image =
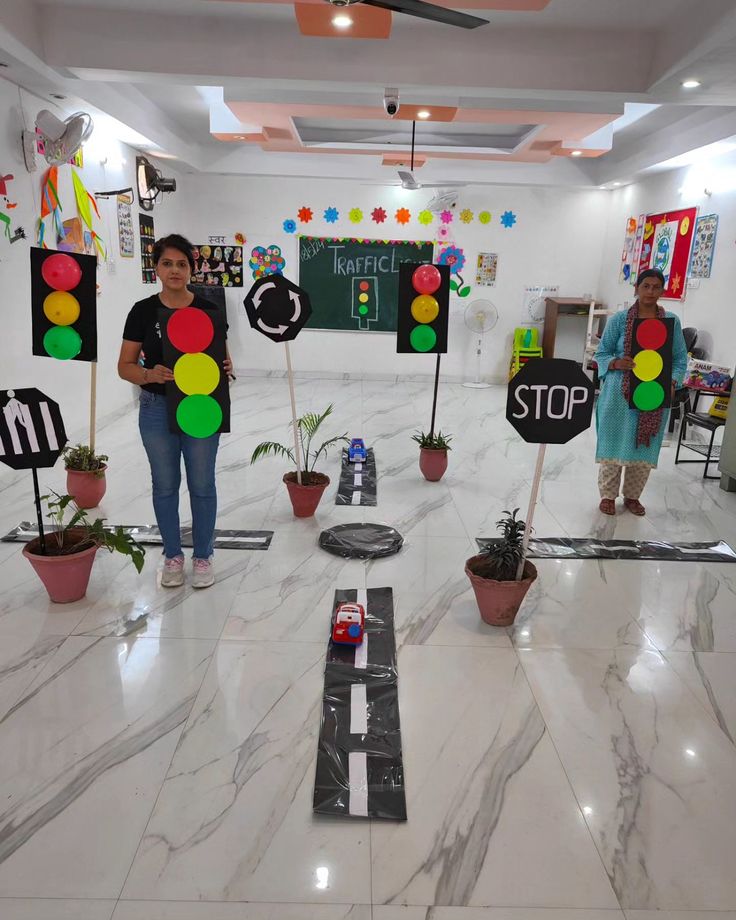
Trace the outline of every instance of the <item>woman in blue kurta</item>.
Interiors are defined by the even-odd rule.
[[[600,509],[604,514],[615,515],[615,500],[619,493],[622,469],[624,468],[623,491],[625,507],[636,515],[645,515],[645,510],[639,499],[651,470],[656,467],[669,414],[669,410],[640,411],[629,406],[630,371],[635,366],[631,356],[632,323],[638,318],[670,318],[674,320],[672,376],[672,390],[681,385],[686,373],[687,352],[679,318],[657,304],[665,288],[664,274],[655,268],[640,272],[635,289],[637,300],[629,310],[617,313],[608,321],[595,357],[601,382],[601,390],[596,409],[597,432],[598,436],[596,460],[600,465],[598,482],[601,496]]]

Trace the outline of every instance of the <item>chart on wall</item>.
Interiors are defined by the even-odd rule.
[[[299,239],[299,285],[309,293],[313,312],[306,328],[357,331],[395,332],[397,328],[397,313],[399,284],[399,266],[405,262],[432,262],[434,244],[430,241],[384,240],[308,237],[302,235]]]
[[[208,287],[243,287],[243,250],[242,246],[202,244],[194,247],[194,254],[195,268],[191,280],[193,284],[202,285]]]
[[[132,198],[128,195],[117,195],[117,216],[119,240],[119,250],[122,258],[132,258],[134,255],[134,233],[131,208]]]
[[[629,282],[634,283],[637,272],[638,263],[641,250],[641,245],[646,219],[645,215],[640,215],[638,219],[632,216],[627,219],[626,227],[619,277],[619,283]]]
[[[718,214],[713,214],[700,216],[697,220],[692,251],[689,273],[690,277],[700,279],[710,278],[718,225]]]
[[[498,254],[487,252],[480,252],[477,257],[476,280],[476,285],[481,286],[494,286],[496,281],[498,258]]]
[[[153,257],[153,250],[155,241],[154,222],[152,217],[148,215],[139,214],[139,221],[142,277],[143,283],[156,283],[156,278],[155,267]]]
[[[685,296],[687,272],[697,216],[697,208],[688,208],[646,216],[641,255],[639,263],[639,271],[652,268],[662,271],[665,277],[664,299],[682,300]]]

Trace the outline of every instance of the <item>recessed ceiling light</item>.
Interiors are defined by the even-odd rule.
[[[347,29],[353,24],[353,20],[350,16],[343,14],[339,14],[332,17],[332,22],[335,27],[342,29]]]
[[[621,184],[621,182],[616,181],[611,184],[615,187],[619,187]]]
[[[582,155],[582,151],[580,150],[575,150],[571,151],[571,156],[576,157],[578,157]]]
[[[420,119],[427,119],[431,116],[431,112],[423,109],[417,112],[417,117]]]
[[[687,89],[691,89],[699,87],[701,85],[700,81],[693,79],[689,79],[682,82],[682,87]]]

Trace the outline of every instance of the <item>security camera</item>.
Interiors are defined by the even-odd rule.
[[[397,88],[386,88],[384,94],[383,105],[386,112],[390,117],[394,117],[398,112],[400,107],[399,96],[399,92]]]

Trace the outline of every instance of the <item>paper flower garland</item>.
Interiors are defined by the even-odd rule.
[[[468,224],[473,221],[474,215],[472,211],[466,208],[460,212],[460,219],[464,224]]]
[[[337,222],[339,218],[339,214],[338,210],[334,207],[328,207],[324,212],[324,220],[328,223],[333,223]]]
[[[396,211],[395,218],[398,223],[402,225],[409,223],[411,216],[410,211],[406,208],[401,207]]]
[[[272,245],[267,248],[259,246],[253,248],[249,264],[254,279],[262,278],[268,275],[282,273],[286,265],[279,246]]]
[[[484,225],[490,223],[492,218],[492,214],[488,211],[483,211],[479,213],[478,218],[479,222]]]
[[[291,234],[295,233],[296,229],[296,223],[293,219],[288,219],[283,221],[283,229],[285,233]]]
[[[426,226],[433,222],[434,216],[431,211],[427,210],[421,210],[418,215],[418,219],[421,224]]]
[[[512,211],[508,210],[501,215],[500,221],[502,225],[506,228],[512,228],[518,219]]]
[[[452,274],[458,274],[463,269],[466,260],[463,249],[451,245],[445,247],[441,252],[438,259],[439,265],[449,265]]]
[[[450,224],[453,220],[454,215],[453,215],[452,211],[448,210],[443,210],[440,215],[441,222],[444,224]]]
[[[301,207],[298,212],[298,216],[299,220],[303,223],[308,223],[312,220],[313,216],[313,212],[311,208],[307,207]]]
[[[361,209],[357,207],[353,207],[349,212],[349,220],[355,224],[360,223],[363,219],[363,213]]]
[[[373,209],[371,216],[373,221],[378,224],[385,222],[387,214],[384,208],[380,207],[377,207]]]

